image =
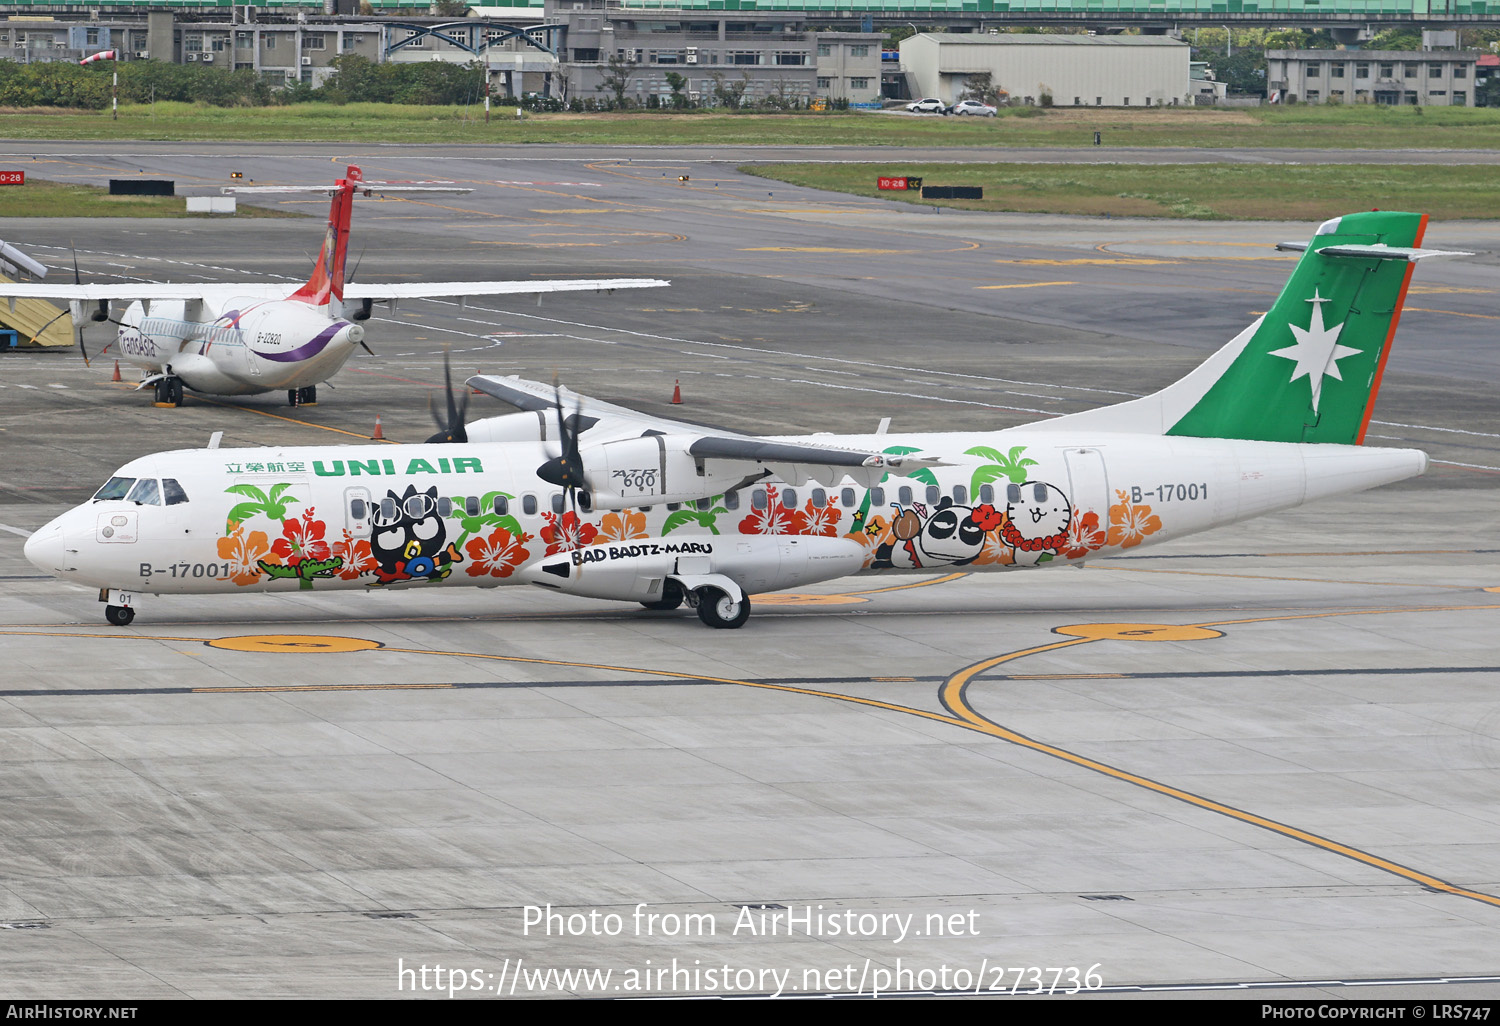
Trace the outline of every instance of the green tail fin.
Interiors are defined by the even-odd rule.
[[[1183,414],[1161,424],[1167,435],[1272,441],[1357,444],[1364,436],[1401,310],[1427,220],[1424,214],[1368,211],[1330,220],[1319,228],[1273,306],[1260,321],[1230,345],[1240,347],[1237,353],[1220,351],[1220,373]]]

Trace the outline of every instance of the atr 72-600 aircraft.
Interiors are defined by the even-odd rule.
[[[307,284],[227,283],[205,284],[53,284],[0,282],[0,298],[35,298],[68,301],[82,347],[81,326],[87,321],[111,321],[111,303],[128,303],[118,323],[117,352],[122,359],[144,368],[141,386],[153,385],[157,405],[180,405],[184,389],[218,395],[247,395],[285,389],[292,406],[316,403],[316,386],[331,377],[364,341],[364,326],[377,300],[394,306],[398,300],[604,290],[662,286],[664,281],[625,279],[389,284],[358,284],[344,280],[352,201],[357,194],[471,192],[466,188],[364,182],[360,167],[348,166],[347,176],[330,187],[240,187],[226,191],[257,193],[330,192],[332,200],[323,248]]]
[[[750,614],[750,595],[867,572],[997,570],[1064,566],[1420,474],[1428,463],[1422,451],[1363,447],[1363,439],[1415,260],[1441,253],[1419,248],[1425,216],[1372,211],[1330,220],[1318,228],[1272,309],[1183,379],[1143,399],[999,432],[764,438],[717,432],[651,417],[515,378],[474,377],[468,382],[524,411],[469,424],[463,444],[175,451],[138,458],[119,469],[89,502],[70,510],[31,536],[24,551],[33,564],[61,578],[99,588],[111,624],[128,624],[141,594],[521,584],[668,609],[687,601],[710,627],[739,627]]]

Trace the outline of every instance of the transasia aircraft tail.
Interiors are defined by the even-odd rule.
[[[342,302],[345,282],[344,278],[352,208],[355,193],[363,181],[361,168],[349,165],[346,177],[336,180],[324,242],[309,281],[287,298],[308,303],[315,306],[326,306],[333,302]]]
[[[1428,218],[1421,214],[1377,211],[1351,214],[1323,223],[1308,244],[1285,244],[1305,252],[1270,310],[1187,376],[1152,396],[1028,426],[1039,429],[1084,429],[1262,441],[1355,444],[1363,440],[1416,260],[1426,257],[1468,255],[1419,249]]]

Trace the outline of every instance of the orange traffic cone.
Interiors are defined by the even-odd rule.
[[[119,367],[118,360],[114,361],[114,368],[111,380],[113,382],[119,382],[122,380]]]
[[[381,418],[379,414],[377,414],[374,431],[371,437],[372,440],[384,440],[384,437],[381,422]]]
[[[681,404],[683,400],[681,396],[680,380],[674,380],[674,392],[671,401],[672,404]]]

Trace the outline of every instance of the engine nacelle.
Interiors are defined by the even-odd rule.
[[[684,502],[731,490],[745,482],[747,464],[737,466],[725,460],[704,461],[694,457],[686,451],[696,436],[652,434],[601,443],[581,449],[580,454],[594,506],[601,509],[616,509],[670,502]]]
[[[466,434],[471,442],[493,443],[514,442],[537,442],[556,435],[555,423],[549,437],[544,426],[545,412],[532,411],[509,414],[478,420],[466,425]]]
[[[698,535],[601,544],[534,560],[516,573],[529,583],[581,596],[647,603],[661,598],[666,578],[723,575],[749,593],[773,591],[845,577],[861,570],[866,553],[863,545],[849,539],[807,536],[738,536]]]

